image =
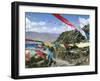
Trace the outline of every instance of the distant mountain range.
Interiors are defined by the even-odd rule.
[[[52,42],[56,41],[59,36],[59,34],[51,33],[53,34],[49,33],[44,33],[32,32],[26,32],[25,35],[26,40],[27,39],[40,40],[38,41],[48,42]]]

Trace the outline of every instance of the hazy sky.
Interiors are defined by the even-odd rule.
[[[73,29],[69,26],[65,24],[58,19],[54,17],[51,13],[37,13],[31,12],[27,12],[25,13],[26,23],[25,21],[26,27],[26,32],[32,32],[47,33],[55,33],[59,34],[65,31],[68,31]],[[76,26],[81,26],[85,24],[89,23],[89,15],[81,15],[67,14],[59,14],[62,16],[67,19],[71,22]]]

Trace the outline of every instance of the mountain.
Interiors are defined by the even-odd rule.
[[[70,31],[62,32],[58,38],[55,42],[62,43],[68,43],[66,44],[75,43],[84,42],[88,40],[84,38],[86,37],[82,36],[82,35],[79,31],[75,30]],[[89,33],[89,25],[85,25],[82,29],[86,32],[84,33]]]
[[[26,32],[25,35],[26,39],[30,39],[37,40],[45,42],[52,42],[56,41],[59,36],[59,34],[51,33],[53,34],[49,33],[44,33],[32,32]]]
[[[69,63],[75,65],[88,65],[89,64],[89,60],[90,56],[89,58],[90,54],[89,55],[90,51],[89,49],[91,48],[88,46],[84,47],[80,48],[81,47],[76,46],[76,42],[78,44],[82,44],[80,45],[84,44],[85,46],[85,43],[89,43],[89,40],[88,42],[89,39],[85,39],[84,35],[83,37],[81,33],[75,30],[70,31],[62,32],[58,38],[55,42],[57,42],[59,44],[64,44],[66,48],[59,46],[60,47],[55,50],[56,58],[60,58],[58,59],[66,61]],[[86,32],[84,33],[89,33],[89,25],[84,26],[82,29]],[[71,44],[73,46],[68,46]]]

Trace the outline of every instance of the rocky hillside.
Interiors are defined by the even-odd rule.
[[[69,46],[66,48],[60,47],[56,49],[55,54],[56,54],[56,58],[58,58],[67,62],[70,64],[75,65],[88,65],[89,63],[89,46],[81,47],[81,48],[76,45],[76,43],[79,45],[85,45],[87,42],[89,44],[88,40],[90,39],[85,39],[85,37],[80,34],[81,33],[75,30],[71,30],[73,31],[67,31],[62,33],[55,42],[58,42],[58,44],[64,44],[69,45],[70,44],[73,46]],[[87,33],[89,33],[89,25],[85,26],[84,25],[83,30]]]
[[[76,30],[71,30],[73,31],[67,31],[62,33],[55,42],[62,43],[66,43],[67,44],[72,43],[76,43],[83,42],[87,41],[84,36],[80,35],[82,34]],[[89,31],[89,25],[85,26],[84,25],[83,29],[87,34]]]

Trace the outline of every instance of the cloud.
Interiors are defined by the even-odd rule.
[[[52,27],[48,26],[48,24],[44,21],[35,22],[30,20],[26,17],[26,32],[32,32],[45,33],[55,33],[59,34],[65,31],[69,31],[74,29],[73,28],[68,26],[69,25],[63,24],[57,27],[53,27],[52,25]]]
[[[43,25],[47,24],[46,23],[42,21],[38,22],[34,22],[30,20],[26,17],[26,25],[31,26]]]
[[[29,20],[26,16],[26,31],[37,31],[39,29],[40,31],[39,27],[44,26],[46,23],[42,21],[38,22],[36,22]]]
[[[31,22],[27,17],[26,19],[26,27],[27,29],[31,28]]]
[[[87,19],[79,17],[79,19],[80,27],[83,28],[84,26],[89,24],[89,18]]]
[[[41,21],[37,24],[41,25],[45,25],[47,23],[42,21]]]

